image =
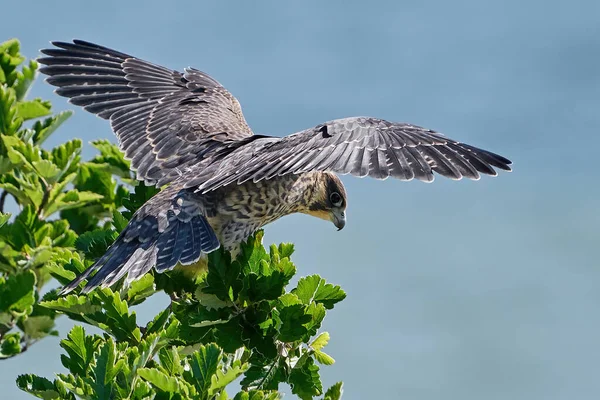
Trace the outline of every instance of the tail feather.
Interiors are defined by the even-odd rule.
[[[164,209],[165,205],[171,206],[178,203],[169,201],[164,204],[156,200],[153,204],[145,205],[132,219],[126,228],[102,257],[73,281],[62,289],[61,294],[66,294],[78,287],[81,282],[89,277],[92,273],[97,272],[88,281],[81,293],[85,294],[100,286],[105,287],[113,285],[124,277],[126,284],[138,279],[153,268],[158,272],[162,272],[173,269],[177,264],[189,265],[199,260],[203,253],[208,253],[216,249],[221,245],[214,231],[204,216],[197,214],[192,216],[188,213],[184,212],[175,213],[171,207],[165,214],[158,205]]]
[[[218,239],[214,233],[207,220],[203,217],[198,220],[200,227],[200,242],[203,249],[209,248],[207,249],[215,250],[221,246]]]
[[[169,269],[171,263],[171,259],[175,257],[174,250],[175,244],[178,238],[179,227],[175,227],[169,230],[162,233],[156,244],[158,250],[158,254],[156,262],[156,270],[160,272],[164,271]]]
[[[99,270],[111,259],[118,253],[124,249],[124,246],[119,249],[116,245],[122,238],[124,234],[121,234],[116,240],[114,244],[109,247],[104,255],[101,257],[91,266],[72,281],[61,289],[59,295],[67,294],[76,288],[83,280],[87,279],[90,275]],[[82,293],[86,293],[83,290]]]
[[[169,266],[181,260],[186,245],[188,241],[188,237],[191,236],[191,223],[180,223],[176,238],[173,244],[172,248],[171,257],[169,261]]]
[[[203,223],[204,219],[199,217],[194,217],[190,222],[191,229],[185,247],[181,256],[180,261],[183,265],[188,265],[197,262],[201,255],[202,249],[206,249],[217,248],[218,246],[213,243],[207,242],[202,242],[202,232],[205,227]]]
[[[125,269],[121,267],[131,259],[137,248],[136,243],[130,242],[123,243],[119,239],[112,245],[110,250],[113,250],[108,258],[104,258],[103,263],[95,263],[90,269],[94,268],[97,272],[87,283],[81,293],[84,294],[99,286],[107,286],[118,280],[113,278]]]

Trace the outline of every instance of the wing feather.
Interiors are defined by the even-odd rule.
[[[37,60],[45,66],[40,71],[48,76],[47,82],[57,87],[57,94],[70,98],[72,103],[111,122],[112,127],[127,158],[131,159],[132,169],[136,170],[138,179],[161,186],[177,178],[180,170],[188,168],[200,161],[205,147],[211,147],[214,141],[223,142],[239,140],[253,135],[245,120],[237,99],[211,77],[200,71],[188,68],[182,73],[168,69],[111,49],[80,40],[74,40],[73,43],[53,42],[55,48],[42,50],[45,56]]]
[[[452,140],[434,131],[413,125],[365,117],[355,117],[331,121],[313,128],[282,138],[264,137],[249,141],[237,147],[224,156],[217,166],[203,171],[192,169],[187,187],[196,187],[199,192],[207,192],[235,182],[240,184],[251,179],[256,181],[290,173],[302,173],[312,171],[331,171],[342,174],[352,174],[360,177],[369,176],[379,179],[384,179],[390,176],[404,180],[416,179],[427,182],[433,181],[435,173],[454,179],[479,179],[480,174],[497,175],[496,169],[510,171],[510,160],[494,153]]]

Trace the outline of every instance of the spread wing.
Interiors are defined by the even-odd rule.
[[[49,76],[46,81],[57,87],[57,93],[70,99],[71,103],[110,121],[111,126],[118,138],[121,148],[137,173],[137,178],[152,184],[162,185],[171,181],[203,157],[206,152],[224,142],[236,141],[253,135],[245,120],[239,102],[215,80],[203,72],[189,68],[182,73],[165,68],[114,50],[80,40],[74,40],[73,43],[53,42],[56,48],[41,50],[47,57],[39,58],[39,63],[46,65],[40,71]]]
[[[282,138],[267,137],[250,140],[224,157],[222,162],[196,174],[186,183],[186,187],[197,187],[199,191],[207,192],[235,182],[239,184],[250,180],[257,181],[291,173],[297,174],[312,171],[331,171],[341,174],[352,174],[360,177],[369,176],[379,179],[390,177],[406,180],[416,179],[431,182],[434,178],[433,172],[452,179],[460,179],[464,177],[475,180],[480,179],[480,174],[497,175],[496,169],[510,171],[511,161],[494,153],[452,140],[434,131],[413,125],[363,117],[354,117],[331,121],[313,128]]]

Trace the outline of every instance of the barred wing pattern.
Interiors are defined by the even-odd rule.
[[[62,289],[61,294],[68,293],[77,287],[84,279],[89,279],[81,293],[84,294],[99,286],[106,287],[111,286],[124,277],[127,284],[140,278],[153,268],[160,273],[174,268],[177,264],[188,265],[197,262],[203,254],[210,253],[221,246],[213,229],[207,221],[205,204],[189,191],[181,191],[177,185],[170,185],[147,202],[136,212],[127,226],[103,256],[74,280]],[[88,277],[95,272],[92,278]]]
[[[131,159],[133,169],[137,170],[138,179],[161,186],[172,181],[224,142],[239,140],[253,135],[245,120],[237,99],[211,77],[200,71],[188,67],[182,74],[111,49],[80,40],[74,40],[73,43],[53,42],[56,48],[41,50],[47,56],[37,60],[46,67],[41,68],[41,72],[49,76],[46,81],[59,88],[55,91],[60,95],[70,98],[70,102],[109,121],[127,158]]]
[[[219,163],[196,173],[186,183],[186,187],[196,187],[201,192],[208,192],[232,183],[241,183],[251,180],[258,181],[292,173],[296,174],[312,171],[331,171],[341,174],[350,174],[361,177],[368,176],[379,179],[393,177],[402,180],[411,180],[415,178],[422,181],[431,182],[434,178],[433,172],[449,178],[458,180],[464,177],[475,180],[480,179],[480,174],[497,175],[496,169],[510,171],[511,161],[494,153],[452,140],[434,131],[413,125],[366,117],[354,117],[331,121],[313,128],[282,138],[271,137],[248,140],[246,144],[234,150]]]

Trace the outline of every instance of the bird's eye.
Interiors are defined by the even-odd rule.
[[[333,206],[338,207],[340,207],[342,204],[342,198],[339,193],[335,192],[334,192],[330,194],[330,200]]]

